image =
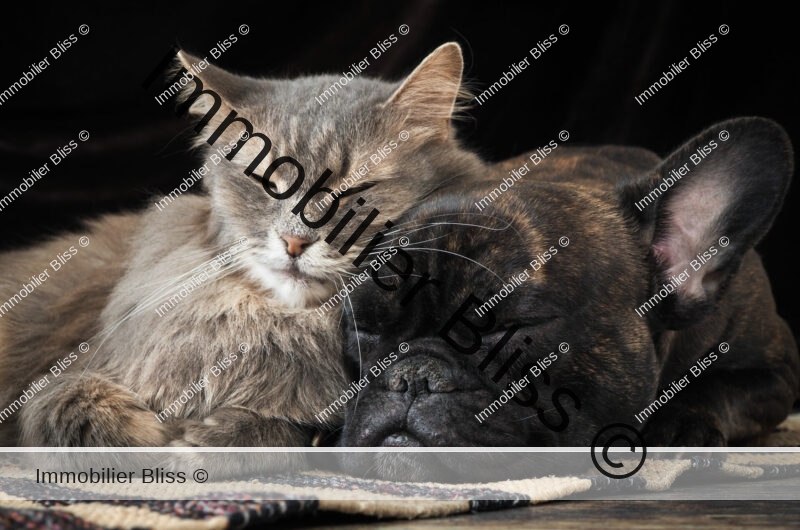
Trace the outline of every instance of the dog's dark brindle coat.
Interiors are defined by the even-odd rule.
[[[342,446],[588,446],[599,428],[620,421],[643,429],[648,445],[697,446],[756,443],[788,414],[798,394],[798,350],[788,325],[777,315],[767,276],[754,247],[766,232],[780,208],[792,174],[792,147],[785,132],[773,121],[745,117],[717,124],[695,137],[663,161],[647,150],[627,147],[558,148],[527,175],[480,213],[474,204],[497,186],[510,169],[523,165],[526,156],[491,166],[487,174],[446,188],[397,222],[401,234],[410,238],[407,255],[413,258],[413,277],[404,281],[394,278],[399,290],[388,293],[371,282],[352,294],[359,344],[351,318],[346,346],[350,377],[356,380],[393,350],[400,358],[348,403]],[[558,253],[493,309],[497,323],[474,355],[460,354],[438,334],[471,292],[484,302],[552,245]],[[538,391],[538,403],[532,409],[510,401],[480,424],[475,417],[532,364],[552,351],[559,357],[547,370],[551,384],[529,376]],[[569,388],[581,401],[580,411],[568,396],[559,398],[571,422],[561,433],[546,429],[535,415],[540,406],[554,425],[561,422],[550,398],[557,387]],[[642,317],[635,312],[673,275],[687,269],[691,278]],[[633,417],[652,403],[671,382],[688,375],[689,384],[641,425]],[[663,176],[686,163],[690,172],[641,212],[634,204],[660,184]],[[477,366],[512,324],[521,328],[483,372]],[[427,272],[441,283],[426,285],[405,308],[400,304],[418,276]],[[497,385],[491,378],[517,347],[526,352]],[[473,342],[475,333],[460,323],[449,334],[465,347]],[[713,245],[718,253],[695,273],[689,262]],[[719,358],[695,378],[689,369],[713,350]],[[689,157],[713,140],[718,146],[696,166]],[[400,271],[406,267],[402,252],[391,260]],[[483,323],[470,306],[465,316],[477,325]],[[716,350],[723,340],[731,346],[726,354]],[[571,345],[566,355],[557,350],[561,341]],[[407,354],[397,351],[401,341],[411,345]],[[557,245],[563,235],[571,241],[566,248]],[[726,142],[718,138],[724,129],[731,135]],[[730,238],[728,247],[718,244],[721,236]],[[526,388],[521,399],[532,397]]]

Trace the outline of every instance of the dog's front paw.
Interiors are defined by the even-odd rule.
[[[648,446],[677,447],[723,447],[727,445],[727,441],[719,426],[715,417],[707,413],[689,411],[679,415],[655,417],[649,423],[643,434]]]

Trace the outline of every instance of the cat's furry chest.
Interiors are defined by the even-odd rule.
[[[166,310],[158,305],[197,275],[195,266],[208,260],[218,249],[210,250],[206,238],[204,204],[195,198],[170,205],[182,223],[177,227],[158,226],[164,219],[142,223],[143,229],[134,242],[134,258],[112,294],[102,316],[103,328],[116,328],[99,352],[98,362],[122,383],[133,390],[154,410],[160,411],[185,396],[172,417],[201,419],[213,409],[222,406],[241,406],[271,415],[314,421],[314,413],[324,409],[346,386],[341,370],[338,314],[319,316],[311,309],[286,308],[247,280],[245,274],[232,263],[193,287]],[[151,211],[143,215],[153,217],[163,214]]]

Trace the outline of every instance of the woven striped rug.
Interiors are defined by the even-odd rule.
[[[29,500],[25,499],[69,498],[60,485],[37,484],[28,476],[5,467],[0,474],[0,528],[24,528],[95,529],[116,528],[219,529],[257,527],[267,523],[288,521],[326,512],[372,516],[378,518],[426,518],[510,508],[598,493],[662,492],[671,488],[680,477],[703,474],[711,480],[759,481],[800,475],[800,454],[789,453],[756,455],[731,453],[724,461],[711,456],[686,459],[668,459],[648,458],[641,470],[634,476],[620,480],[608,478],[598,473],[573,476],[560,476],[477,484],[396,483],[328,473],[307,473],[269,477],[243,482],[225,482],[197,485],[192,500],[169,501],[139,500],[67,501]],[[800,422],[792,421],[781,426],[769,442],[773,446],[798,446],[800,441]],[[170,485],[162,485],[163,491],[153,495],[169,498]],[[92,485],[79,485],[86,490]]]

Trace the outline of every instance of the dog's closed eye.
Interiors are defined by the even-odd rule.
[[[515,322],[506,322],[502,323],[492,330],[492,333],[504,333],[513,328],[519,329],[524,328],[537,327],[551,322],[560,318],[559,316],[554,315],[550,316],[545,316],[529,318]]]

